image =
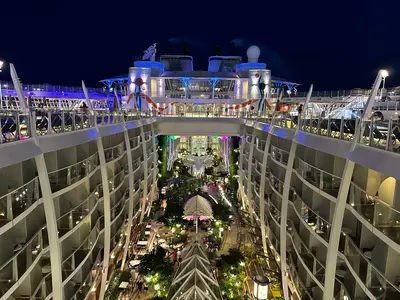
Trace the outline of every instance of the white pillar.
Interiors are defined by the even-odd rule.
[[[143,199],[141,204],[140,205],[141,208],[140,221],[138,222],[142,223],[144,218],[148,193],[147,180],[148,175],[147,158],[146,142],[144,128],[142,125],[140,128],[141,135],[142,149],[144,162],[143,163],[144,176],[143,191]]]
[[[250,218],[252,225],[254,220],[253,213],[253,203],[254,199],[252,199],[252,165],[253,165],[252,161],[254,149],[255,136],[255,132],[256,130],[254,126],[251,140],[248,160],[247,181],[247,196],[249,208],[249,209]]]
[[[244,156],[245,142],[246,126],[244,126],[242,135],[240,147],[239,166],[239,189],[240,197],[242,200],[242,204],[243,208],[245,208],[245,204],[244,199],[245,195],[243,185],[243,171],[244,173],[243,166],[243,158]]]
[[[290,300],[289,295],[287,277],[286,253],[286,249],[287,233],[286,229],[287,227],[287,215],[289,199],[289,194],[294,161],[296,153],[297,147],[296,139],[300,129],[300,123],[305,110],[311,98],[312,91],[313,89],[313,85],[311,85],[304,105],[304,109],[301,116],[299,114],[298,124],[296,128],[295,134],[292,140],[284,181],[284,185],[282,195],[281,211],[280,232],[280,246],[281,266],[282,286],[284,294],[284,300]]]
[[[64,299],[64,295],[62,283],[62,261],[61,250],[58,235],[58,231],[54,203],[45,160],[44,155],[41,154],[35,157],[35,158],[40,184],[43,199],[43,203],[45,214],[50,251],[50,256],[52,279],[52,289],[53,299]]]
[[[286,273],[287,268],[286,263],[286,246],[287,236],[286,232],[287,216],[289,197],[289,193],[290,187],[294,161],[297,147],[297,143],[293,139],[290,150],[289,155],[285,176],[282,197],[281,211],[280,234],[280,248],[281,264],[282,286],[284,294],[284,299],[289,300],[288,285]]]
[[[157,177],[158,171],[157,173],[157,168],[154,167],[153,169],[152,184],[150,194],[150,207],[152,206],[153,198],[154,200],[157,184]],[[153,155],[153,159],[154,165],[157,160],[157,156],[156,141],[155,143],[156,137],[154,131],[154,127],[152,123],[151,125],[152,143]]]
[[[273,117],[268,131],[268,135],[265,143],[261,172],[261,180],[259,193],[260,197],[260,214],[261,230],[262,240],[264,252],[266,255],[268,252],[268,248],[266,241],[266,234],[265,215],[264,217],[265,209],[265,188],[266,176],[267,166],[269,155],[269,150],[271,142],[272,134],[272,130],[274,126],[275,122],[276,119],[274,118],[275,114],[273,114]]]
[[[127,234],[125,240],[124,252],[121,266],[121,270],[123,270],[125,265],[131,237],[132,226],[133,220],[133,212],[134,206],[133,199],[134,191],[133,163],[131,150],[129,136],[127,128],[125,127],[124,135],[127,154],[128,168],[129,173],[128,177],[129,183],[129,196],[128,215]]]
[[[103,300],[104,298],[105,291],[108,274],[108,270],[110,257],[111,228],[111,214],[110,195],[109,184],[106,165],[106,161],[104,152],[104,148],[101,135],[96,141],[97,145],[101,174],[103,190],[104,217],[104,246],[103,267],[102,272],[101,287],[99,297],[100,300]]]

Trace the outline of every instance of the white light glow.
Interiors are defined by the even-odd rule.
[[[381,74],[383,78],[385,78],[389,76],[389,74],[387,70],[381,70]]]

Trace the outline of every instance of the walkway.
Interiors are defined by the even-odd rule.
[[[240,228],[235,222],[231,224],[231,230],[227,232],[224,236],[223,244],[222,245],[219,252],[219,255],[225,255],[229,253],[229,249],[233,248],[237,248],[239,246],[238,241],[239,243],[239,232]]]

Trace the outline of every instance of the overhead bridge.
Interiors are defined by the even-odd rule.
[[[156,122],[154,124],[155,133],[162,135],[198,136],[208,136],[212,135],[223,136],[240,136],[244,127],[246,121],[241,118],[235,118],[223,117],[219,118],[207,117],[158,117]]]

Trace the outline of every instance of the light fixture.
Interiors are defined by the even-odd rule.
[[[387,70],[382,70],[380,71],[383,78],[385,78],[389,76],[389,74]]]
[[[4,65],[4,62],[0,60],[0,72],[2,72],[2,69]]]

